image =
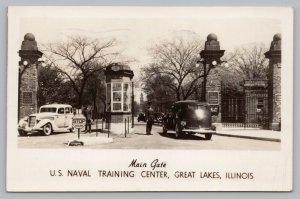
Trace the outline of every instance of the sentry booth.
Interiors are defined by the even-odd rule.
[[[107,67],[105,71],[106,81],[106,118],[110,121],[112,130],[119,124],[129,120],[131,123],[132,105],[132,85],[132,79],[134,75],[133,71],[131,70],[129,66],[117,63],[113,63]]]

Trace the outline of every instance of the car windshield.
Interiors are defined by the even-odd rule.
[[[56,110],[58,110],[54,107],[44,107],[40,109],[40,113],[46,112],[55,113],[56,113]]]
[[[202,109],[203,110],[207,109],[207,107],[202,105],[196,105],[198,104],[190,105],[190,103],[187,107],[187,109],[193,111],[198,109]]]
[[[208,110],[207,106],[200,105],[194,104],[190,104],[188,105],[184,108],[184,112],[186,112],[186,114],[191,114],[195,113],[196,110],[204,110],[204,111]]]
[[[185,118],[194,118],[196,116],[198,118],[202,118],[209,115],[209,110],[208,106],[196,104],[188,104],[188,105],[183,107],[181,112],[181,116]]]

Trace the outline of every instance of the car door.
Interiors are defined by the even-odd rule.
[[[173,106],[171,110],[171,116],[169,120],[169,129],[171,130],[175,130],[176,120],[176,112],[178,107],[177,106]]]
[[[72,123],[73,114],[72,112],[72,108],[70,107],[65,107],[65,125],[63,126],[67,127],[71,127]]]
[[[65,126],[65,112],[64,107],[62,107],[58,108],[58,109],[56,121],[56,126],[59,128],[64,128]]]

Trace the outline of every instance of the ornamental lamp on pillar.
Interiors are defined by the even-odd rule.
[[[216,34],[212,33],[207,36],[207,40],[205,43],[205,48],[199,53],[202,59],[204,75],[203,77],[201,97],[201,101],[207,101],[211,108],[213,117],[213,122],[217,122],[217,123],[221,122],[221,105],[220,107],[221,102],[220,97],[221,99],[221,78],[216,66],[222,62],[220,59],[224,54],[225,50],[220,50],[220,44],[217,38]]]
[[[111,124],[121,123],[130,119],[131,119],[132,109],[133,104],[132,103],[132,79],[134,75],[133,71],[131,70],[129,66],[122,64],[117,63],[113,63],[108,66],[105,71],[106,81],[106,115]],[[110,128],[113,129],[113,126]]]
[[[38,66],[40,62],[43,62],[42,57],[43,53],[38,50],[37,43],[35,37],[32,33],[28,33],[24,35],[24,39],[21,46],[21,50],[18,52],[20,57],[21,57],[21,61],[19,61],[19,78],[18,111],[18,119],[22,118],[31,114],[37,112],[37,101],[38,79]]]
[[[269,51],[265,53],[265,57],[269,59],[268,80],[268,102],[269,124],[269,128],[273,130],[280,130],[281,126],[281,34],[278,33],[273,36],[273,41],[271,42],[270,49]]]
[[[200,52],[200,55],[203,60],[204,73],[203,84],[201,99],[203,101],[207,101],[206,98],[206,88],[207,76],[210,71],[210,69],[215,67],[217,64],[221,63],[220,59],[224,54],[225,50],[220,50],[220,45],[216,35],[213,33],[212,33],[207,36],[207,40],[205,43],[205,49]]]

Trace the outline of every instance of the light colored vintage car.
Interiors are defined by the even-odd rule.
[[[73,112],[72,106],[65,104],[50,104],[48,105],[44,105],[40,107],[39,112],[40,113],[32,114],[20,120],[18,126],[18,131],[20,136],[25,136],[29,133],[36,132],[41,132],[45,135],[47,136],[51,134],[53,132],[68,132],[68,131],[72,132],[73,130],[72,123],[72,119],[74,115]]]

